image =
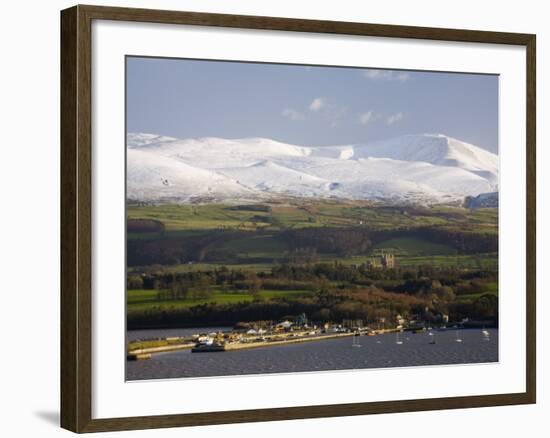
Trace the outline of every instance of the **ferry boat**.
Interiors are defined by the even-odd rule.
[[[225,351],[225,345],[221,343],[217,342],[210,338],[198,341],[195,345],[191,350],[192,353],[205,352],[220,352]]]

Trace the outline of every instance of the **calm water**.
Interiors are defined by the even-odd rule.
[[[236,375],[309,371],[317,371],[452,364],[498,362],[498,330],[489,328],[490,335],[489,340],[484,340],[480,329],[459,330],[462,343],[456,342],[456,332],[452,330],[441,332],[435,332],[436,345],[429,344],[431,337],[426,333],[413,334],[408,332],[400,334],[401,345],[396,344],[396,334],[381,335],[372,337],[364,336],[359,337],[360,348],[352,348],[352,337],[314,342],[217,353],[192,353],[188,350],[153,355],[149,360],[127,362],[127,380]],[[187,334],[205,331],[205,329],[191,329]],[[165,336],[172,330],[166,330],[157,336]],[[129,339],[132,339],[133,333],[129,331]]]

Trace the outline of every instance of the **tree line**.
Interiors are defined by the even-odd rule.
[[[316,321],[337,321],[343,319],[361,319],[375,321],[383,319],[394,320],[397,314],[410,316],[415,315],[422,320],[436,323],[442,321],[442,315],[447,314],[452,320],[459,321],[463,318],[485,318],[496,324],[498,320],[498,297],[487,292],[498,280],[498,273],[490,270],[465,271],[453,268],[440,268],[429,266],[413,270],[407,269],[380,270],[334,262],[303,265],[284,264],[272,267],[271,271],[258,273],[248,270],[223,267],[211,270],[180,273],[170,273],[128,274],[128,289],[157,289],[157,298],[163,302],[173,300],[193,300],[202,302],[185,309],[170,309],[169,305],[153,305],[146,311],[129,313],[128,320],[134,327],[143,326],[151,327],[159,324],[167,326],[207,324],[234,324],[238,322],[262,319],[277,319],[305,312]],[[222,304],[213,302],[206,304],[216,290],[225,293],[247,293],[253,296],[252,303]],[[303,296],[287,298],[282,293],[280,298],[262,300],[261,289],[278,290],[302,290],[310,292]],[[470,294],[474,299],[457,299]]]
[[[278,232],[270,232],[271,237],[284,243],[287,249],[284,255],[286,260],[291,263],[317,262],[319,254],[335,254],[342,257],[367,254],[374,245],[392,238],[415,237],[450,246],[459,254],[473,254],[494,252],[498,251],[498,235],[490,233],[473,233],[434,227],[423,227],[388,230],[372,230],[360,227],[310,227],[312,228],[289,229]],[[250,237],[250,232],[261,235],[263,231],[243,231],[213,230],[207,234],[200,234],[183,237],[162,232],[158,237],[143,239],[129,238],[127,242],[127,266],[169,265],[193,262],[238,263],[238,252],[223,246],[223,242],[236,239]],[[134,228],[140,227],[153,227],[159,225],[154,223],[145,224],[138,221],[132,223]],[[273,258],[263,257],[254,262],[273,262]]]

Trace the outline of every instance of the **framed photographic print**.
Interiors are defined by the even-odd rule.
[[[61,12],[62,225],[61,425],[75,433],[535,403],[535,35],[526,34],[86,6],[76,6]]]

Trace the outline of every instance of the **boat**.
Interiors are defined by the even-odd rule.
[[[456,330],[456,337],[455,341],[458,343],[461,343],[463,341],[459,334],[459,332],[460,331]]]
[[[482,334],[484,342],[485,341],[490,341],[490,332],[488,330],[484,329],[482,329]]]
[[[209,345],[207,344],[196,344],[191,350],[192,353],[207,352],[221,352],[225,351],[225,345],[217,343],[213,343]]]
[[[207,352],[220,352],[225,351],[225,345],[221,343],[217,342],[210,338],[199,341],[195,345],[191,350],[192,353]]]
[[[396,342],[394,342],[398,345],[402,345],[403,343],[404,342],[400,339],[399,332],[397,332],[396,335]]]
[[[358,334],[354,334],[356,335],[352,336],[352,347],[361,347],[361,345],[359,343],[359,339],[357,339],[359,335]]]
[[[432,332],[429,333],[430,339],[429,344],[431,345],[435,345],[436,343],[436,338],[434,333]]]

